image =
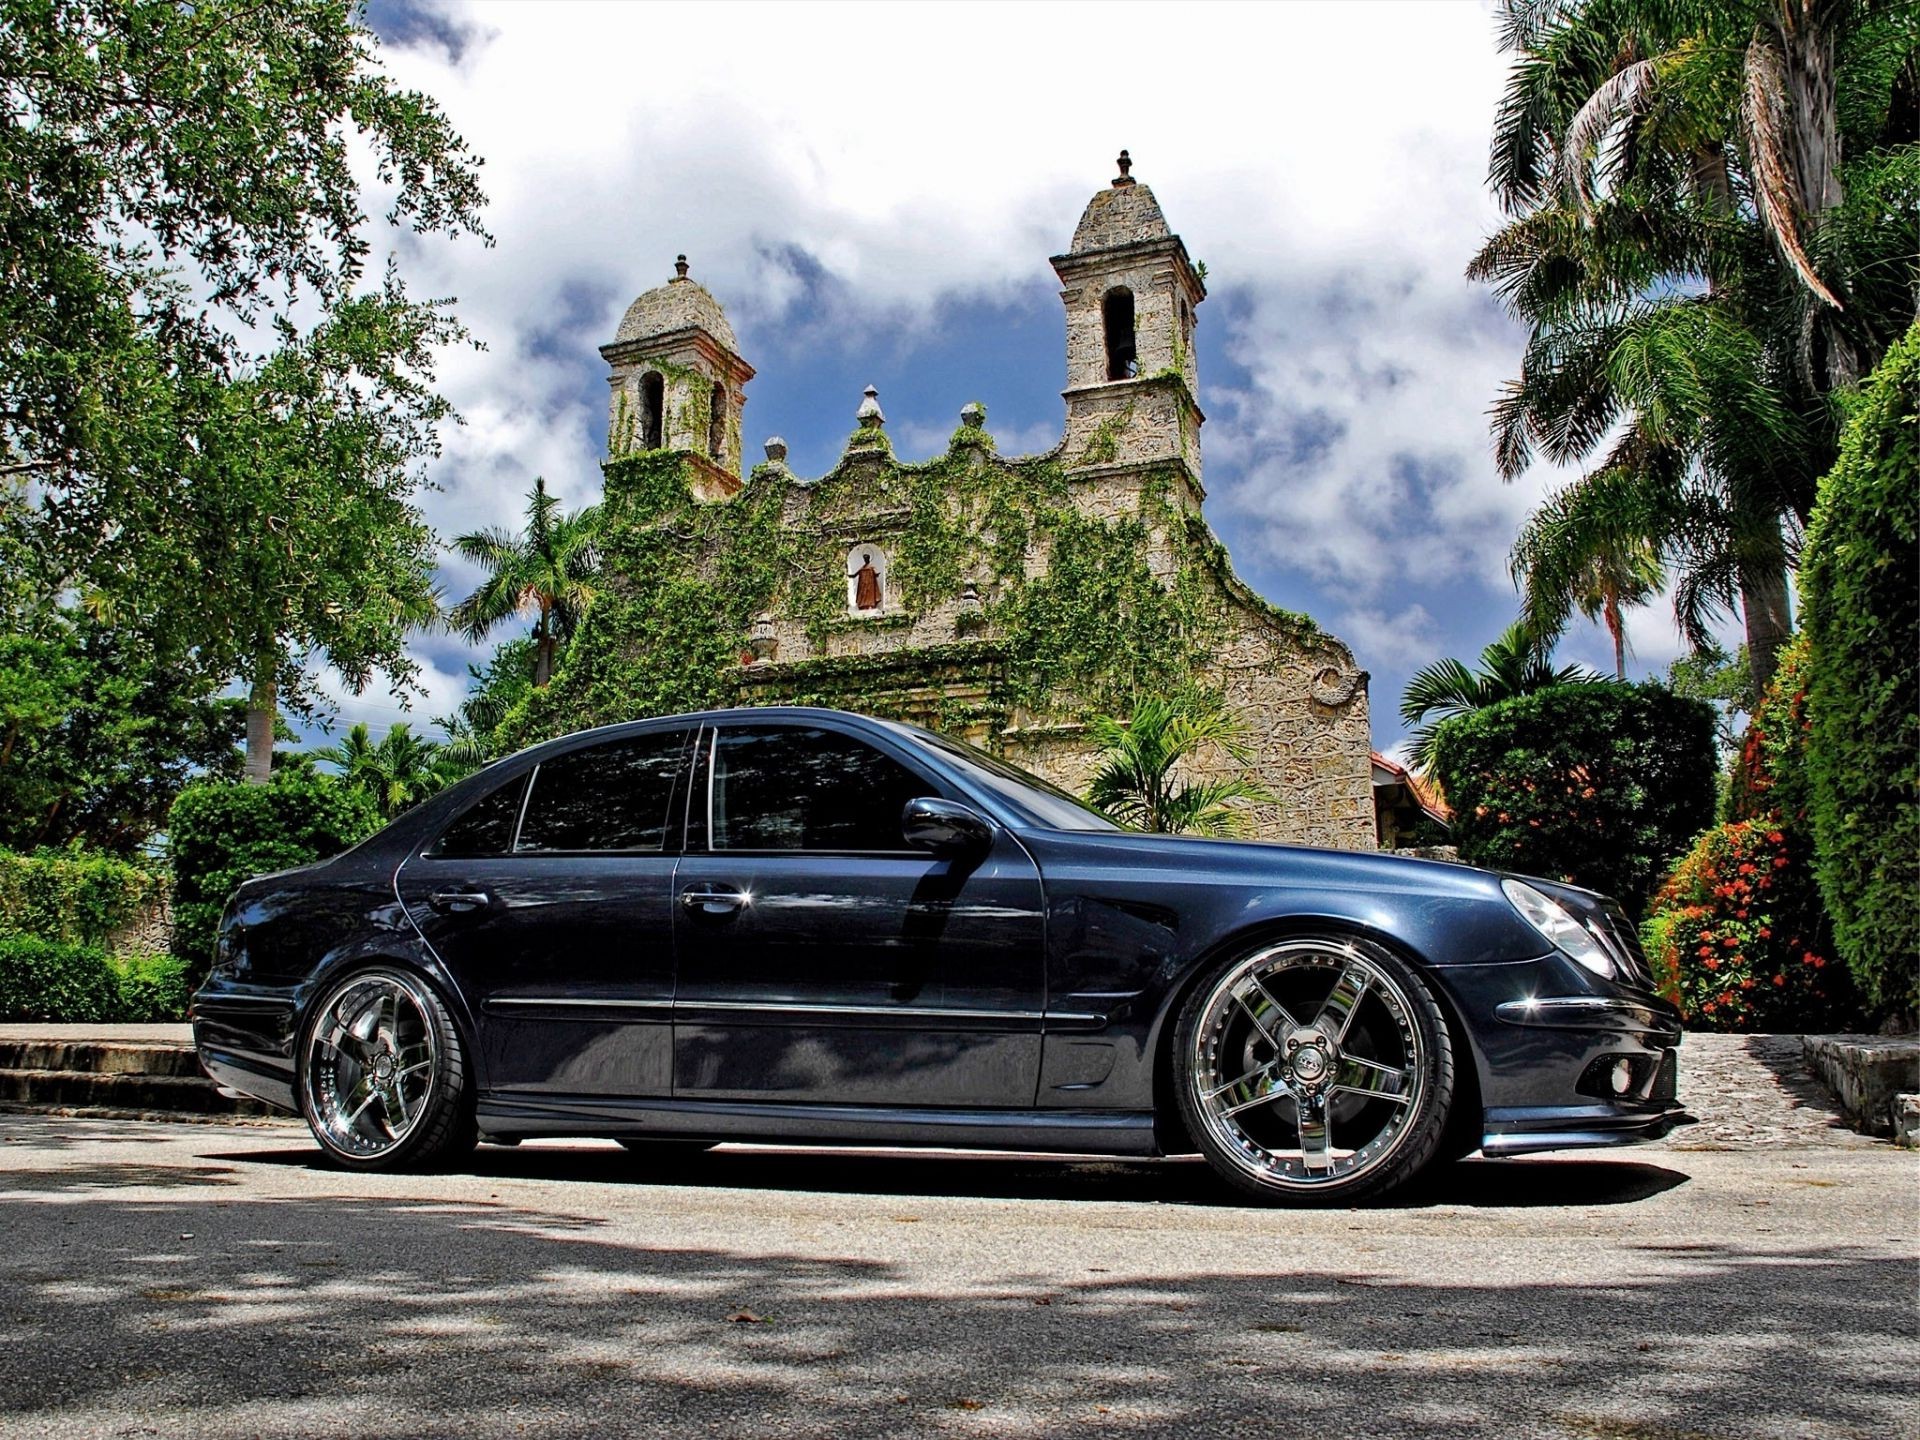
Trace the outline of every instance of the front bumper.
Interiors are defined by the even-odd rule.
[[[1492,1158],[1552,1150],[1618,1146],[1657,1139],[1694,1120],[1677,1101],[1678,1049],[1684,1036],[1679,1011],[1655,993],[1595,979],[1561,955],[1518,964],[1458,967],[1439,972],[1465,1015],[1478,1018],[1470,1027],[1476,1047],[1484,1111],[1481,1152]]]

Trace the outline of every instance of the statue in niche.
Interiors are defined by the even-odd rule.
[[[872,611],[880,608],[882,601],[882,576],[874,566],[871,552],[862,552],[860,568],[853,572],[854,608],[860,611]]]

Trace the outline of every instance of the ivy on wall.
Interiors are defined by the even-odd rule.
[[[1127,712],[1138,695],[1165,692],[1202,668],[1228,631],[1235,607],[1249,608],[1304,643],[1320,636],[1311,619],[1268,606],[1233,577],[1224,550],[1199,517],[1176,501],[1177,467],[1142,472],[1137,504],[1107,519],[1083,512],[1060,451],[1012,460],[999,459],[984,428],[962,425],[945,454],[923,463],[897,462],[879,429],[858,431],[836,469],[815,482],[798,481],[782,466],[758,466],[740,493],[719,504],[695,500],[682,454],[667,450],[621,455],[605,465],[605,585],[545,690],[534,692],[504,721],[500,738],[511,746],[634,717],[739,703],[827,704],[879,714],[928,713],[941,728],[1001,730],[1017,711],[1060,721]],[[952,642],[871,654],[822,656],[832,635],[849,627],[844,566],[847,547],[861,540],[886,546],[894,625],[913,623],[975,585],[983,603],[958,617]],[[817,658],[745,668],[754,617],[769,613],[803,626]],[[1173,561],[1157,575],[1148,560],[1157,549]]]

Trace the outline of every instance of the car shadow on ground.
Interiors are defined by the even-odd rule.
[[[1184,1205],[1212,1208],[1247,1204],[1196,1156],[1155,1160],[966,1152],[919,1153],[900,1149],[814,1148],[730,1145],[702,1153],[668,1145],[631,1152],[615,1145],[528,1143],[514,1148],[482,1146],[458,1170],[479,1176],[712,1189]],[[1494,1160],[1474,1159],[1436,1167],[1415,1185],[1365,1208],[1409,1208],[1446,1205],[1479,1208],[1525,1208],[1632,1204],[1688,1183],[1688,1174],[1634,1158]],[[203,1154],[200,1159],[228,1164],[288,1165],[324,1170],[330,1166],[312,1142],[290,1140],[269,1148]]]

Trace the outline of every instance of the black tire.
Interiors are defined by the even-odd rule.
[[[1456,1081],[1452,1041],[1442,1009],[1419,972],[1385,948],[1347,936],[1289,936],[1242,952],[1216,966],[1190,994],[1177,1021],[1170,1060],[1183,1121],[1196,1145],[1220,1177],[1243,1194],[1267,1203],[1302,1205],[1348,1203],[1385,1194],[1413,1179],[1434,1160],[1448,1131]]]
[[[423,976],[399,966],[376,965],[358,969],[333,982],[310,1010],[297,1041],[295,1089],[302,1114],[330,1163],[361,1172],[439,1168],[469,1154],[478,1140],[462,1036],[439,992]]]

